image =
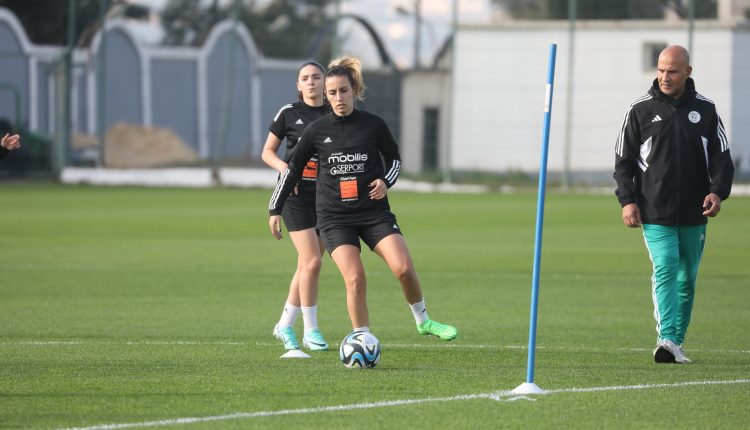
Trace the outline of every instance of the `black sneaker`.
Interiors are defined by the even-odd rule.
[[[668,340],[663,340],[658,343],[656,348],[653,353],[655,362],[658,363],[676,363],[675,354],[670,350],[677,349],[676,345],[672,342]]]

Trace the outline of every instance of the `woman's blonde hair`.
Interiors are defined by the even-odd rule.
[[[360,60],[350,55],[345,55],[331,61],[328,66],[328,70],[325,74],[326,77],[335,76],[346,76],[350,82],[354,96],[361,101],[365,99],[364,95],[367,88],[362,77],[362,64]]]

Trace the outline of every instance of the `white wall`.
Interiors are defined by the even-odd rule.
[[[448,131],[447,122],[450,114],[449,109],[449,73],[441,71],[420,71],[407,72],[403,74],[401,102],[401,135],[399,141],[400,153],[402,158],[404,171],[417,174],[423,170],[423,162],[422,155],[424,139],[424,108],[439,108],[438,148],[442,150]]]
[[[743,173],[750,173],[750,33],[736,33],[734,39],[735,60],[733,65],[731,94],[732,100],[731,112],[735,115],[727,117],[725,113],[730,107],[720,105],[720,114],[730,135],[730,148],[734,161],[740,160],[740,168]]]
[[[497,171],[518,170],[533,172],[539,169],[549,44],[558,43],[548,167],[551,171],[563,170],[569,49],[567,24],[563,23],[516,25],[503,28],[461,28],[457,40],[457,62],[455,76],[455,119],[452,136],[452,168],[457,169]],[[583,23],[576,30],[573,107],[571,138],[571,171],[608,171],[613,169],[615,139],[624,113],[631,102],[647,91],[657,71],[643,69],[643,46],[647,41],[687,45],[687,29],[656,23],[610,23],[605,24]],[[693,74],[698,91],[715,102],[730,134],[738,130],[728,125],[733,123],[731,77],[732,31],[715,26],[711,28],[697,28],[694,37]],[[748,78],[743,78],[747,89]]]

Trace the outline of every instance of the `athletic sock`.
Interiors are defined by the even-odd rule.
[[[297,306],[292,305],[287,302],[284,308],[280,319],[278,323],[279,327],[291,327],[294,325],[301,310],[301,308]]]
[[[368,326],[364,326],[362,327],[355,327],[353,330],[353,332],[370,332],[370,331]]]
[[[413,304],[409,304],[410,307],[416,322],[418,325],[429,319],[428,315],[426,311],[425,301],[423,298],[421,301]]]
[[[300,307],[302,313],[304,325],[304,332],[306,333],[314,329],[318,329],[317,318],[317,305],[309,307]]]

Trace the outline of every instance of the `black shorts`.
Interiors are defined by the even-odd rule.
[[[287,230],[291,232],[304,230],[316,227],[317,221],[315,202],[315,193],[302,193],[298,195],[290,195],[287,199],[282,209],[282,218],[286,226]]]
[[[320,236],[329,254],[333,252],[339,245],[353,245],[360,249],[360,237],[372,251],[382,239],[392,234],[402,234],[394,216],[392,220],[378,222],[373,224],[359,225],[339,225],[327,227],[320,231]]]

